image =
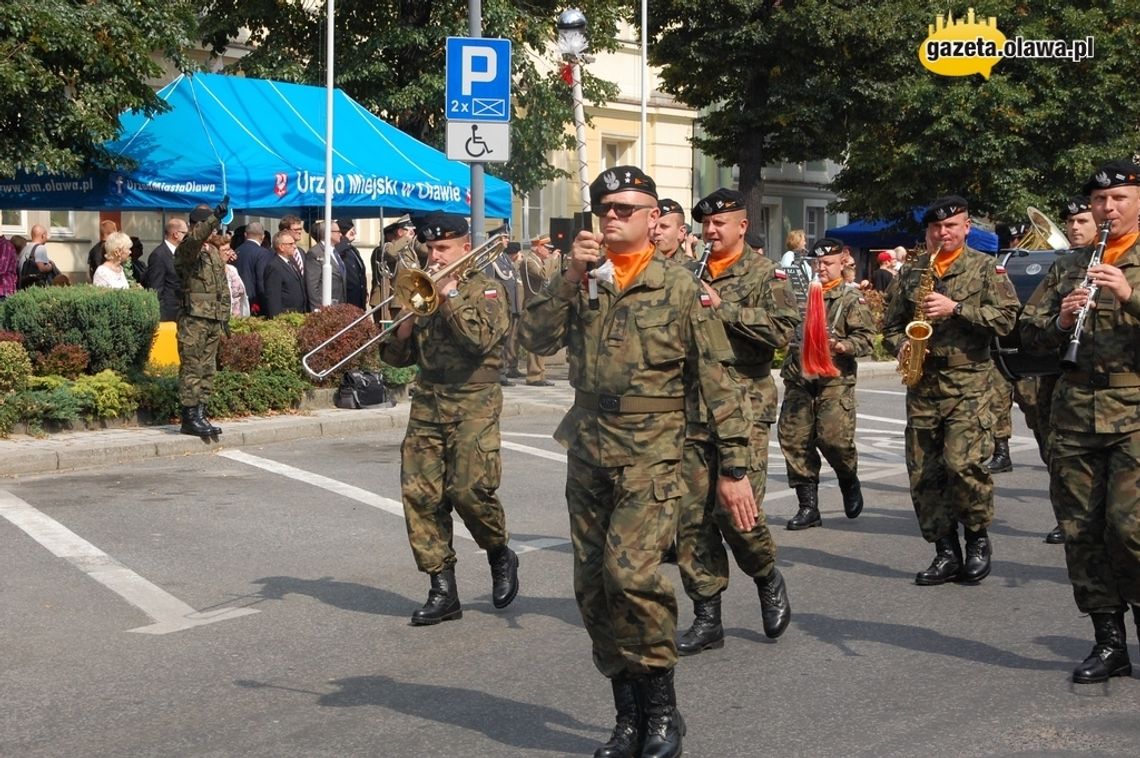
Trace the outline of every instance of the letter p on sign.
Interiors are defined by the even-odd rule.
[[[461,93],[465,96],[472,96],[472,84],[477,83],[485,83],[495,81],[497,74],[497,54],[494,48],[487,46],[477,46],[469,45],[462,48],[461,81]],[[476,65],[479,60],[484,61],[477,70]]]

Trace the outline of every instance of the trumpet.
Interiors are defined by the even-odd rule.
[[[393,294],[383,301],[371,307],[339,331],[304,355],[301,360],[304,371],[314,379],[324,380],[369,347],[390,337],[406,319],[418,316],[430,316],[438,309],[441,298],[436,285],[453,277],[463,280],[488,265],[500,255],[505,245],[502,235],[497,235],[456,260],[435,271],[424,271],[417,269],[403,269],[397,275],[393,284]],[[340,338],[371,318],[372,314],[394,301],[403,310],[396,319],[329,367],[317,370],[311,365],[314,359]]]

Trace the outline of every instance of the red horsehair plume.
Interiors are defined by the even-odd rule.
[[[832,360],[828,335],[822,285],[818,280],[813,280],[810,285],[801,346],[801,368],[805,379],[813,379],[822,377],[831,378],[839,376],[839,371]]]

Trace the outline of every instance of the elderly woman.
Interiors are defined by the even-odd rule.
[[[244,284],[236,267],[237,254],[232,245],[232,237],[226,235],[214,234],[209,241],[217,247],[225,263],[225,268],[231,299],[231,316],[249,316],[251,311],[247,292]]]
[[[123,262],[130,258],[132,243],[129,236],[121,232],[114,232],[104,242],[104,249],[105,261],[95,269],[92,282],[95,286],[116,289],[127,289],[130,285],[123,267]]]

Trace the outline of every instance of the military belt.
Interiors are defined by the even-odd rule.
[[[575,395],[575,405],[581,408],[604,413],[623,414],[668,412],[684,410],[684,397],[655,397],[624,395],[597,394],[576,390]]]
[[[1140,372],[1115,372],[1111,373],[1097,372],[1066,372],[1064,376],[1069,383],[1084,386],[1095,389],[1120,388],[1129,388],[1140,387]]]
[[[421,371],[419,381],[429,384],[456,385],[463,384],[496,383],[500,380],[500,373],[497,368],[487,367],[480,367],[470,374],[436,372]]]
[[[943,355],[927,355],[925,367],[936,368],[954,368],[989,361],[991,356],[988,347],[972,351],[956,351]]]
[[[770,364],[754,364],[752,365],[734,365],[733,368],[743,377],[755,379],[761,379],[770,376],[771,370]]]

